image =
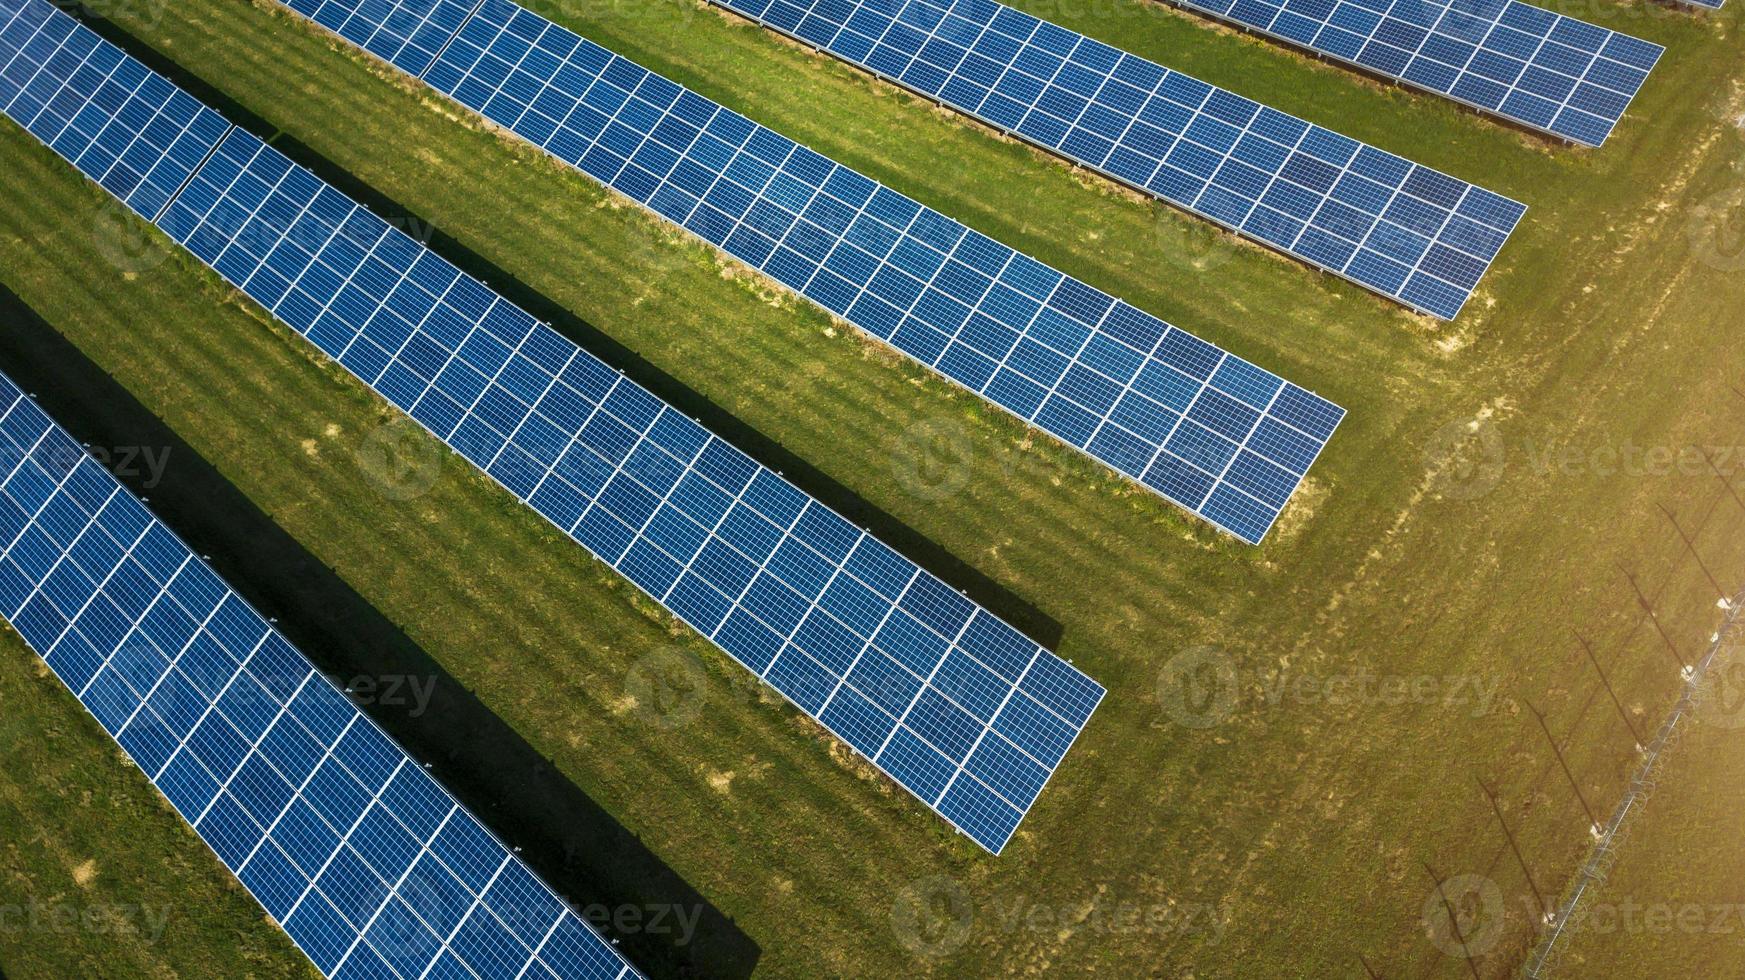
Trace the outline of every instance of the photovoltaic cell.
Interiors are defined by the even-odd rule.
[[[1594,147],[1602,146],[1664,51],[1661,46],[1514,0],[1213,0],[1171,0],[1179,4],[1553,135]]]
[[[989,851],[1000,852],[1105,693],[1096,683],[878,541],[242,130],[231,130],[164,212],[158,225],[215,270],[799,706]],[[0,0],[0,9],[48,7],[46,0]]]
[[[0,36],[0,54],[7,62],[0,70],[0,100],[15,120],[30,119],[27,129],[141,216],[152,219],[230,128],[223,118],[68,18],[52,18],[19,2],[0,5],[0,17],[11,22]]]
[[[332,977],[535,976],[612,979],[637,975],[627,963],[144,507],[8,379],[0,377],[0,611],[323,973]]]
[[[1400,302],[1448,320],[1456,316],[1527,209],[1513,201],[989,0],[712,0],[719,5],[1155,196]]]
[[[1262,540],[1340,420],[1342,408],[952,220],[505,0],[485,0],[424,76],[432,86],[956,382],[1250,543]],[[366,48],[374,37],[368,21],[341,15],[355,0],[289,0],[288,7],[339,24],[342,35]],[[403,0],[398,7],[422,11],[432,0]]]

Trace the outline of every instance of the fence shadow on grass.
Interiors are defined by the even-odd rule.
[[[579,909],[639,910],[644,928],[615,934],[611,922],[598,923],[639,969],[654,977],[744,978],[751,974],[762,952],[753,940],[444,670],[441,665],[265,514],[176,434],[4,285],[0,283],[0,371],[6,372],[79,440],[97,447],[147,447],[170,454],[156,486],[144,487],[151,474],[132,471],[117,474],[137,493],[150,497],[152,509],[264,614],[283,616],[278,627],[330,677],[411,677],[436,686],[425,711],[374,703],[363,708],[419,760],[435,764],[434,775],[511,846],[520,846],[529,865]],[[669,931],[658,933],[647,909],[681,909],[687,919],[700,916],[688,943],[669,912],[662,915]]]
[[[1051,650],[1058,650],[1064,629],[1058,621],[961,559],[937,542],[877,506],[619,342],[497,265],[437,229],[433,224],[265,120],[111,22],[94,15],[81,4],[65,4],[88,26],[244,129],[271,141],[273,147],[396,227],[430,229],[427,246],[644,387],[862,527]]]

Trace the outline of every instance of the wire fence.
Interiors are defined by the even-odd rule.
[[[1726,616],[1703,655],[1685,675],[1681,694],[1672,711],[1648,746],[1624,796],[1603,828],[1587,859],[1568,889],[1552,921],[1550,930],[1536,947],[1523,972],[1525,976],[1534,980],[1543,978],[1566,926],[1586,893],[1605,881],[1624,841],[1627,818],[1654,792],[1659,764],[1682,730],[1684,721],[1698,706],[1705,690],[1704,682],[1738,626],[1745,607],[1745,589],[1729,598]]]

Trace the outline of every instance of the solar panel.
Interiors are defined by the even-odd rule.
[[[32,121],[25,127],[141,216],[152,220],[230,128],[222,117],[76,24],[69,18],[50,18],[22,3],[0,5],[0,16],[11,21],[0,47],[8,61],[0,72],[0,103],[15,107],[12,118]]]
[[[624,978],[638,975],[616,952],[296,650],[9,380],[0,374],[0,614],[16,629],[325,976]]]
[[[782,283],[946,377],[1250,543],[1261,541],[1345,413],[1332,403],[971,229],[505,0],[485,0],[424,76],[435,88]],[[338,33],[367,49],[378,32],[373,19],[339,13],[360,6],[353,0],[290,0],[291,8],[339,24]],[[404,0],[397,8],[425,10],[432,0]]]
[[[1592,147],[1603,145],[1663,52],[1661,46],[1514,0],[1205,0],[1171,0],[1179,4],[1518,123]]]
[[[1524,205],[989,0],[712,0],[717,4],[1122,182],[1402,303],[1448,320],[1456,316],[1524,213]]]
[[[1722,9],[1725,0],[1680,0],[1689,5],[1702,7],[1708,9],[1717,10]]]
[[[165,211],[159,226],[231,282],[712,641],[988,850],[999,853],[1105,693],[1096,683],[875,539],[241,129],[230,132]],[[0,11],[21,3],[48,8],[47,0],[0,0]]]

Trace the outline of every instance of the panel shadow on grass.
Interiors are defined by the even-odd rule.
[[[288,613],[278,627],[329,677],[408,677],[436,685],[422,712],[407,704],[372,703],[361,706],[418,760],[438,763],[436,773],[447,788],[506,842],[523,847],[526,862],[578,909],[641,910],[643,928],[614,933],[613,923],[596,921],[638,968],[653,977],[747,978],[762,953],[752,939],[443,669],[441,665],[272,520],[127,391],[0,282],[0,367],[80,441],[107,448],[112,465],[127,457],[118,447],[148,447],[169,466],[119,465],[117,475],[137,493],[151,497],[151,508],[261,611]],[[668,911],[658,933],[650,910],[665,908],[698,918],[693,935],[687,936]]]
[[[1064,628],[1057,620],[955,555],[951,550],[882,509],[651,362],[484,257],[437,229],[433,224],[276,127],[122,29],[92,13],[83,4],[69,3],[63,5],[99,34],[243,128],[266,140],[276,149],[399,229],[418,229],[429,248],[681,411],[875,536],[1050,650],[1059,650]]]

